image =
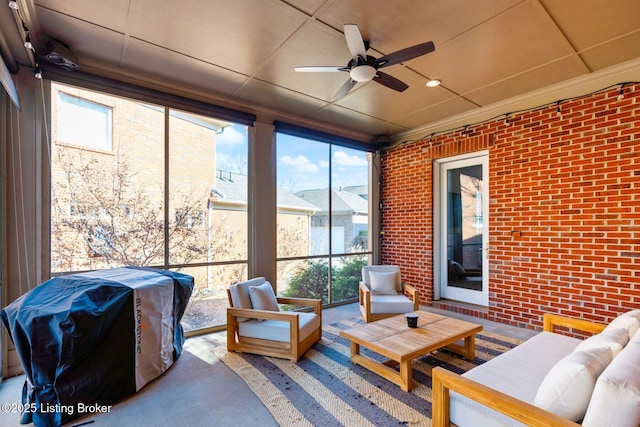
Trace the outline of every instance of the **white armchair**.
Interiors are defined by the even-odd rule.
[[[321,338],[322,319],[321,314],[322,304],[321,300],[298,298],[276,298],[270,283],[266,281],[264,277],[259,277],[232,285],[227,290],[230,307],[227,310],[227,350],[252,353],[289,359],[296,362],[311,346]],[[279,311],[279,304],[287,304],[313,307],[313,313]]]
[[[359,287],[359,302],[360,310],[366,323],[401,314],[419,310],[419,292],[414,287],[402,283],[399,266],[389,265],[378,265],[376,266],[366,266],[362,267],[362,280]]]

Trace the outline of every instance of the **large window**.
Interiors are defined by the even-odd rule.
[[[355,299],[358,295],[358,283],[361,277],[361,267],[369,263],[370,250],[368,244],[369,232],[368,187],[369,159],[367,153],[323,142],[277,133],[278,228],[277,232],[278,248],[277,288],[279,295],[322,299],[326,305]]]
[[[53,275],[130,265],[157,267],[182,271],[195,277],[196,287],[182,322],[187,331],[226,323],[226,287],[231,283],[247,278],[248,253],[247,222],[247,127],[174,109],[58,84],[52,84],[52,111],[53,135],[52,154],[51,267]]]

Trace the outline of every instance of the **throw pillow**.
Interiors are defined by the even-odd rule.
[[[267,281],[261,285],[249,287],[249,294],[251,301],[253,309],[275,311],[279,311],[277,300],[270,282]]]
[[[623,329],[627,330],[629,337],[633,337],[636,332],[640,327],[640,310],[633,310],[620,315],[611,321],[606,327],[604,331],[615,329]]]
[[[579,344],[574,350],[575,351],[587,350],[599,348],[607,348],[611,353],[611,359],[615,358],[620,351],[626,346],[629,340],[628,329],[624,328],[619,328],[615,329],[606,329],[601,332],[586,339]]]
[[[582,425],[586,427],[636,427],[640,425],[640,342],[630,342],[610,364],[598,378]]]
[[[396,272],[374,272],[369,272],[371,290],[373,294],[389,295],[397,295],[396,280]]]
[[[602,361],[611,360],[610,351],[605,348],[597,348],[586,351],[574,351],[556,363],[549,371],[539,386],[534,402],[535,406],[576,422],[583,419],[586,412],[598,377],[606,369]]]

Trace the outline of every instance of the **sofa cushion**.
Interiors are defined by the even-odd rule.
[[[640,423],[640,340],[633,339],[630,343],[623,349],[598,378],[582,426],[589,427],[638,427]],[[640,337],[640,332],[636,332],[633,338]]]
[[[249,287],[249,294],[253,309],[273,311],[279,311],[279,308],[277,300],[270,282],[267,281],[261,285]]]
[[[403,294],[387,295],[373,295],[372,293],[370,301],[371,313],[376,314],[382,313],[387,314],[400,314],[414,311],[414,305],[413,301]]]
[[[385,295],[395,295],[398,293],[396,289],[396,272],[378,272],[373,271],[369,272],[370,283],[372,294]]]
[[[626,346],[629,340],[628,329],[620,327],[618,328],[606,329],[601,332],[586,339],[577,346],[576,351],[596,349],[599,348],[607,348],[611,353],[611,359],[615,358],[618,353]]]
[[[580,351],[577,346],[576,350],[564,357],[551,368],[541,383],[536,394],[534,402],[538,407],[573,421],[579,421],[584,417],[591,398],[592,393],[599,375],[603,372],[612,359],[611,351],[606,347],[598,347]]]
[[[572,351],[582,340],[549,332],[541,332],[520,345],[487,362],[468,371],[463,376],[478,382],[526,402],[532,404],[539,386],[547,373],[556,363]],[[523,427],[524,424],[451,391],[450,410],[451,422],[461,426],[503,427]]]
[[[243,337],[264,339],[282,342],[290,342],[290,326],[289,322],[274,320],[265,320],[260,322],[255,319],[251,319],[238,325],[238,336]],[[320,327],[320,316],[314,313],[295,313],[299,318],[299,341],[303,340]]]

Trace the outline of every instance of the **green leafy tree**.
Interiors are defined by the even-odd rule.
[[[327,263],[322,261],[311,261],[306,265],[300,266],[295,271],[289,283],[289,288],[283,294],[283,296],[290,297],[321,299],[323,303],[328,303],[328,286],[329,268]]]
[[[362,267],[368,263],[365,255],[358,255],[356,256],[350,256],[345,258],[345,261],[340,269],[334,269],[334,275],[332,279],[332,302],[342,301],[358,297],[358,287],[362,276],[361,273]]]
[[[329,267],[327,263],[323,261],[312,261],[307,264],[299,266],[295,271],[289,283],[289,287],[282,295],[288,297],[295,297],[321,299],[323,303],[328,303],[328,283]],[[332,302],[337,302],[357,298],[362,266],[367,265],[367,260],[365,255],[358,255],[354,256],[346,257],[345,261],[341,268],[331,268],[332,280]]]

